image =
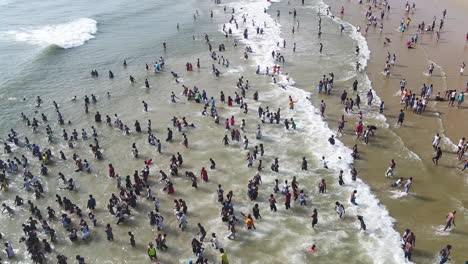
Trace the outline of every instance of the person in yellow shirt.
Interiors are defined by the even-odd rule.
[[[2,190],[7,191],[9,190],[9,186],[7,181],[8,180],[4,179],[1,184],[1,188],[0,189],[4,189]]]
[[[296,102],[297,104],[297,101],[295,101],[291,98],[293,97],[289,97],[289,105],[291,110],[293,110],[295,105]]]
[[[229,260],[228,259],[227,254],[222,247],[221,249],[220,247],[220,251],[221,255],[220,254],[221,260],[221,264],[229,264]]]

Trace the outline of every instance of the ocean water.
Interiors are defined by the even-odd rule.
[[[40,163],[21,145],[10,155],[2,154],[1,159],[5,160],[26,155],[31,162],[29,170],[40,178],[46,192],[44,198],[37,200],[23,189],[21,173],[8,175],[10,191],[2,193],[5,202],[12,206],[15,194],[34,202],[45,216],[48,204],[61,214],[54,198],[56,193],[69,198],[84,210],[88,194],[94,194],[98,203],[96,228],[84,217],[92,229],[90,240],[72,243],[68,240],[66,231],[57,220],[48,222],[57,231],[58,241],[53,244],[54,252],[47,256],[51,261],[56,254],[66,254],[71,261],[77,253],[84,256],[89,263],[149,263],[145,247],[159,232],[150,224],[147,216],[153,205],[142,196],[124,224],[117,226],[115,217],[108,213],[105,206],[112,193],[118,194],[115,181],[107,176],[107,164],[112,163],[122,177],[143,168],[143,160],[153,158],[149,185],[160,202],[165,225],[161,233],[167,233],[169,250],[158,253],[160,263],[185,263],[194,258],[189,244],[198,231],[196,224],[201,222],[209,233],[216,232],[232,263],[331,263],[404,263],[403,253],[399,248],[400,236],[393,228],[394,221],[363,180],[352,182],[349,172],[353,165],[351,151],[339,141],[333,146],[326,141],[333,132],[320,116],[312,101],[316,100],[316,84],[323,74],[334,72],[339,82],[348,83],[350,88],[353,80],[358,79],[362,102],[371,85],[367,75],[353,71],[356,59],[364,66],[370,54],[365,40],[350,23],[324,16],[326,5],[319,0],[308,1],[303,7],[296,3],[300,25],[293,40],[288,33],[296,22],[289,13],[293,7],[286,2],[248,1],[228,1],[216,6],[213,2],[187,1],[182,2],[158,1],[98,3],[88,1],[80,2],[38,3],[33,6],[28,2],[12,0],[0,3],[0,67],[5,70],[0,80],[0,131],[3,138],[13,129],[44,149],[49,147],[54,154],[48,176],[39,176]],[[182,137],[174,128],[175,143],[163,143],[163,154],[159,155],[146,141],[146,135],[133,132],[128,136],[117,129],[94,123],[93,114],[96,110],[112,117],[117,114],[130,128],[137,119],[145,132],[146,120],[151,119],[154,134],[163,141],[173,116],[185,118],[197,128],[183,129],[190,141],[188,150],[181,145]],[[233,190],[236,215],[241,220],[240,212],[250,212],[255,203],[259,204],[263,218],[256,221],[257,231],[248,231],[240,220],[237,240],[226,239],[227,227],[219,217],[221,206],[216,201],[216,187],[221,183],[225,192]],[[284,209],[284,198],[277,194],[278,212],[270,213],[267,198],[273,192],[274,179],[291,181],[293,176],[297,177],[301,187],[309,197],[307,207],[294,202],[290,211]],[[19,224],[25,222],[29,216],[27,208],[15,208],[14,216],[1,214],[0,221],[8,229],[2,230],[4,240],[10,242],[18,253],[15,262],[30,263],[24,245],[17,242],[22,234]],[[265,144],[264,168],[257,202],[250,201],[247,196],[247,182],[255,175],[256,169],[247,168],[245,157],[258,144]],[[221,124],[215,125],[210,117],[202,115],[203,106],[187,100],[181,95],[181,83],[191,88],[196,86],[216,98]],[[93,140],[78,140],[74,149],[69,149],[61,136],[62,128],[68,131],[86,129],[90,136],[92,125],[96,126],[105,160],[94,160],[88,146]],[[223,120],[235,116],[237,129],[241,119],[246,119],[246,135],[250,141],[249,150],[244,150],[238,142],[224,148],[221,141],[226,132],[222,124]],[[245,100],[250,112],[245,115],[238,106],[229,107],[218,102],[220,90],[231,96],[241,91],[234,85],[242,75],[251,85]],[[180,169],[180,176],[171,177],[177,191],[173,196],[164,192],[158,171],[168,172],[169,158],[178,152],[184,156],[184,164]],[[283,125],[261,124],[255,110],[260,106],[275,109],[281,108],[282,118],[295,118],[297,130],[286,130]],[[45,124],[41,124],[39,133],[33,133],[20,118],[20,112],[40,120],[40,114],[45,113],[54,132],[54,141],[48,144],[45,133]],[[254,74],[258,64],[262,70],[275,64],[270,52],[274,50],[285,54],[286,63],[275,85],[269,76]],[[192,171],[198,176],[201,167],[209,168],[209,157],[216,161],[217,169],[209,172],[210,182],[199,182],[199,189],[193,189],[189,180],[183,176],[185,171]],[[188,230],[179,231],[172,208],[174,199],[186,199],[188,206]],[[231,62],[229,69],[212,60],[203,36],[207,33],[216,51],[218,44],[225,44],[227,51],[219,53]],[[378,114],[379,99],[376,95],[374,103],[361,109],[378,127],[388,127],[383,115]],[[74,152],[89,160],[92,167],[91,173],[75,173],[71,156]],[[318,41],[315,37],[319,10],[322,15],[323,34],[336,34],[323,39],[325,55],[318,55]],[[59,171],[77,182],[78,192],[59,189],[62,185],[56,178]],[[85,115],[82,101],[83,95],[97,95],[98,102],[90,105],[90,114]],[[60,110],[70,125],[58,126],[52,101],[60,103]],[[217,263],[220,253],[205,243],[205,255],[211,263]],[[161,55],[166,61],[165,71],[154,74],[151,66]],[[342,202],[347,209],[345,219],[339,219],[334,210],[335,201]],[[105,241],[104,225],[110,222],[114,230],[115,242]],[[201,60],[201,70],[185,72],[185,62],[191,62],[195,67],[197,58]],[[328,183],[328,194],[318,194],[317,185],[323,177]],[[315,229],[311,229],[311,212],[315,207],[319,213],[319,223]],[[274,158],[280,158],[280,173],[274,173],[268,167]],[[348,203],[352,190],[358,190],[358,207]],[[137,247],[129,247],[127,231],[135,232]],[[300,171],[300,163],[303,156],[309,160],[309,172]],[[360,230],[356,215],[364,216],[368,230]],[[345,170],[345,186],[339,186],[337,180],[339,170]],[[136,160],[131,153],[131,143],[136,143],[141,156]],[[222,76],[216,79],[211,73],[212,63],[221,70]],[[264,137],[260,140],[255,139],[256,125],[261,125]],[[247,60],[243,59],[244,46],[250,46],[253,51]],[[319,250],[313,256],[304,251],[314,243]],[[297,101],[294,111],[288,109],[288,95]],[[36,109],[34,98],[39,95],[44,99],[44,105]],[[176,104],[169,103],[171,91],[181,98]],[[223,24],[234,32],[227,39],[222,32]],[[256,26],[266,24],[263,34],[255,34]],[[335,30],[342,23],[347,27],[342,36]],[[90,78],[91,69],[99,70],[100,78]],[[322,168],[321,156],[327,157],[329,169]],[[170,75],[171,70],[180,73],[179,83]],[[60,161],[57,154],[62,149],[68,161]],[[112,81],[107,78],[107,70],[112,70],[116,76]],[[149,103],[149,112],[143,112],[142,100]],[[253,91],[259,91],[260,101],[252,100]],[[250,39],[242,39],[242,33],[247,27]],[[298,44],[296,55],[291,51],[294,40]],[[356,58],[354,46],[360,46],[361,54]],[[232,15],[238,23],[239,30],[229,20]],[[151,89],[144,88],[144,78],[149,80]],[[138,81],[132,85],[128,79],[131,74]],[[73,214],[73,222],[76,227],[80,218]],[[70,102],[72,96],[80,97],[80,102]],[[282,48],[282,40],[287,39],[287,49]],[[29,16],[28,20],[18,18],[18,14]],[[125,68],[121,65],[125,58],[129,65]],[[39,238],[46,238],[39,227]],[[276,17],[276,10],[281,10],[281,17]],[[150,66],[150,71],[145,71],[145,62]],[[167,49],[163,49],[162,42],[167,42]],[[234,48],[234,39],[240,44]]]

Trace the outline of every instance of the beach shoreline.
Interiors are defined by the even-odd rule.
[[[418,237],[418,243],[414,253],[416,262],[433,260],[435,253],[447,243],[453,243],[461,237],[451,237],[447,234],[441,235],[434,223],[442,220],[456,199],[460,204],[457,210],[467,208],[466,185],[466,175],[458,171],[459,165],[457,163],[454,146],[461,137],[465,136],[468,129],[468,122],[458,122],[466,115],[466,108],[447,107],[447,101],[441,102],[429,101],[428,108],[421,117],[406,111],[405,125],[401,127],[395,126],[399,112],[403,107],[400,102],[401,97],[398,93],[401,79],[406,78],[407,88],[418,94],[423,83],[434,83],[433,97],[439,91],[443,97],[446,89],[458,89],[465,88],[467,76],[460,76],[459,64],[468,59],[462,26],[467,20],[462,14],[465,7],[452,1],[441,3],[437,1],[423,2],[416,1],[416,8],[414,14],[410,14],[412,21],[410,28],[404,35],[398,31],[399,19],[407,15],[404,9],[404,3],[397,1],[388,1],[391,6],[390,16],[385,14],[383,32],[379,34],[379,29],[371,26],[367,34],[364,33],[365,23],[364,15],[368,4],[365,0],[361,6],[357,2],[325,0],[335,15],[341,18],[338,11],[344,6],[344,20],[361,27],[361,32],[366,38],[371,54],[365,71],[372,83],[372,87],[385,104],[384,114],[389,125],[388,132],[397,135],[408,149],[414,152],[420,159],[414,167],[403,165],[404,177],[415,176],[418,169],[423,173],[425,183],[420,183],[416,178],[416,197],[423,200],[430,197],[430,201],[405,201],[403,206],[398,199],[389,198],[388,187],[382,186],[382,179],[374,174],[386,170],[387,160],[366,156],[366,162],[357,160],[356,164],[363,178],[377,195],[380,201],[388,207],[391,216],[396,218],[396,228],[401,233],[407,228],[416,229],[415,233]],[[447,8],[447,21],[441,34],[441,40],[437,44],[435,32],[420,34],[419,43],[415,45],[415,49],[406,49],[405,42],[416,32],[417,24],[425,19],[427,25],[435,14],[440,18],[445,7]],[[447,160],[444,169],[434,168],[431,159],[433,153],[431,142],[436,132],[446,137],[443,147]],[[385,77],[383,73],[387,52],[397,57],[396,64],[389,78]],[[425,206],[433,210],[433,214],[428,215],[420,210],[411,211],[412,206]],[[425,76],[431,60],[437,65],[433,76]],[[366,154],[379,155],[380,150],[367,147],[363,148]],[[453,260],[465,261],[468,256],[464,251],[459,253]],[[356,141],[349,138],[341,138],[351,148]],[[442,184],[444,190],[437,194],[430,191]],[[386,36],[393,41],[387,46],[382,45]],[[420,184],[428,185],[428,190],[422,190],[417,187]],[[449,179],[439,180],[441,175],[449,176]],[[331,127],[336,127],[335,122],[328,120]],[[423,235],[418,235],[418,230],[426,230]],[[377,15],[382,10],[378,8]],[[334,117],[340,117],[337,112]]]
[[[21,9],[21,3],[13,0],[0,18],[3,28],[14,34],[0,43],[6,56],[26,61],[29,67],[11,67],[22,74],[0,78],[1,133],[8,136],[2,157],[4,169],[2,187],[8,213],[0,216],[3,225],[2,238],[12,246],[18,263],[29,263],[32,256],[42,252],[42,244],[29,250],[21,240],[35,241],[36,232],[24,234],[20,224],[35,225],[28,218],[43,220],[46,211],[49,217],[36,234],[54,244],[49,260],[64,253],[70,261],[78,255],[93,263],[148,263],[149,242],[156,243],[159,263],[185,263],[196,258],[207,258],[210,263],[218,263],[222,247],[234,263],[407,263],[400,245],[402,231],[409,227],[417,236],[414,263],[434,263],[439,251],[448,244],[453,244],[452,259],[458,263],[468,258],[463,250],[468,234],[468,182],[456,168],[460,166],[449,138],[456,143],[457,131],[464,131],[450,120],[465,113],[431,101],[428,111],[419,116],[408,111],[404,126],[395,126],[399,105],[399,79],[406,77],[410,88],[417,93],[422,80],[432,81],[438,91],[455,82],[454,71],[438,60],[439,53],[430,35],[423,35],[416,49],[407,50],[403,43],[411,34],[402,35],[394,27],[403,11],[394,5],[382,34],[371,27],[366,38],[351,25],[360,25],[363,31],[365,5],[342,0],[269,0],[186,2],[174,3],[170,1],[146,2],[99,3],[91,7],[81,3],[59,4],[53,8],[32,2]],[[441,142],[444,153],[439,166],[432,165],[432,136],[437,132],[447,135]],[[376,125],[376,133],[366,142],[353,133],[361,112],[363,125]],[[392,76],[385,78],[381,72],[387,51],[398,55]],[[345,111],[340,96],[346,89],[350,98],[361,95],[361,107]],[[445,215],[454,209],[458,211],[456,227],[444,232]],[[408,194],[402,186],[390,187],[400,177],[415,179]],[[330,77],[334,80],[328,93],[318,92],[315,84]],[[432,78],[424,76],[429,59],[438,63]],[[392,159],[397,163],[393,179],[384,177]],[[335,16],[325,16],[325,1],[329,1]],[[343,132],[337,132],[337,123],[340,118],[347,119]],[[366,103],[366,93],[372,86],[374,101]],[[393,40],[389,48],[381,45],[385,35]],[[58,242],[46,231],[49,225],[56,231]],[[381,100],[386,102],[385,114],[378,113]],[[160,237],[167,233],[167,247],[163,249]],[[70,225],[65,227],[66,217],[57,221],[62,213],[70,217]],[[351,154],[353,145],[360,149],[358,158]],[[355,72],[356,59],[366,70]],[[452,22],[447,22],[447,36],[452,36]],[[449,9],[448,20],[461,15]],[[318,22],[323,30],[323,36],[315,34]],[[422,16],[427,10],[418,7],[415,15]],[[69,14],[85,19],[67,21]],[[35,13],[27,21],[21,18],[28,12]],[[359,80],[359,87],[352,92],[353,80]],[[456,56],[451,53],[444,61],[454,61]],[[248,223],[248,216],[255,222],[254,231]],[[342,20],[338,12],[343,4],[345,9]],[[321,101],[328,105],[321,113]],[[89,206],[92,194],[95,205]],[[340,33],[340,22],[346,26]],[[17,197],[24,197],[24,206]],[[24,30],[16,27],[24,23]]]

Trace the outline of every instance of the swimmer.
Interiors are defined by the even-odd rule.
[[[313,254],[316,253],[316,245],[314,244],[309,248],[308,247],[307,251],[309,254]]]

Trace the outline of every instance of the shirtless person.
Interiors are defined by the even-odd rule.
[[[446,217],[446,224],[444,230],[445,232],[447,229],[451,229],[453,223],[453,226],[455,226],[455,218],[456,210],[452,211],[454,212],[449,212],[447,216]]]

